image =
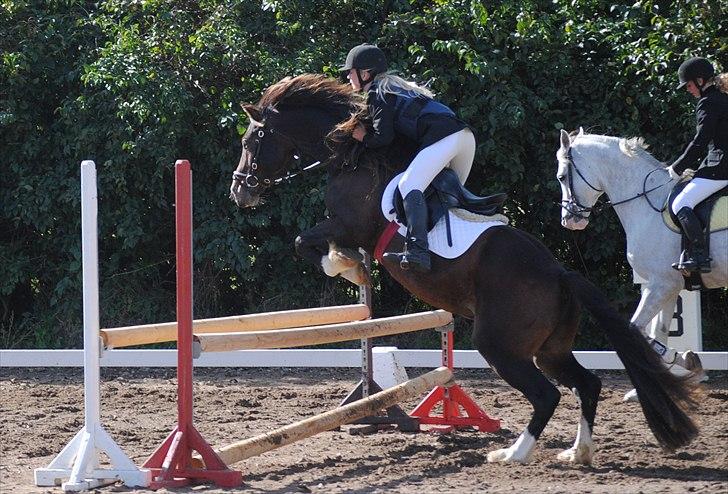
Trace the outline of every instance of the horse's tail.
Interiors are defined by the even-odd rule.
[[[671,373],[660,357],[651,347],[639,329],[628,321],[617,312],[597,287],[579,273],[571,271],[564,271],[561,276],[561,281],[592,315],[606,332],[607,337],[616,351],[637,391],[640,403],[649,426],[662,448],[672,451],[687,444],[698,435],[698,428],[688,414],[690,410],[696,407],[699,396],[699,387],[693,375],[679,377]]]

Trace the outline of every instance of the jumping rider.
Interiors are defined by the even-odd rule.
[[[393,141],[396,131],[418,143],[418,153],[408,166],[398,184],[402,196],[408,225],[404,253],[386,253],[384,257],[397,259],[402,269],[412,268],[417,271],[429,271],[431,263],[428,247],[427,228],[428,217],[423,192],[431,182],[444,167],[449,166],[455,171],[461,183],[465,182],[470,172],[475,152],[475,138],[468,126],[458,118],[450,108],[433,99],[433,93],[427,89],[388,72],[388,61],[381,49],[372,44],[362,44],[350,49],[345,64],[340,70],[345,73],[355,91],[366,92],[369,111],[372,121],[372,130],[368,133],[362,125],[355,129],[353,136],[368,148],[380,148],[388,145]]]
[[[697,131],[695,136],[682,153],[668,168],[669,176],[677,181],[688,169],[695,170],[700,158],[708,154],[697,169],[691,181],[676,197],[672,205],[672,210],[676,215],[691,245],[689,258],[684,252],[677,263],[671,264],[674,269],[690,271],[710,272],[710,259],[706,250],[706,241],[701,223],[693,210],[698,203],[728,185],[728,93],[728,74],[715,75],[714,67],[706,58],[694,57],[683,62],[678,71],[679,83],[678,89],[685,87],[690,94],[699,99],[696,108]]]

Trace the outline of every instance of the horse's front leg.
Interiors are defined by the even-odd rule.
[[[370,285],[370,280],[368,272],[363,262],[363,257],[357,250],[342,248],[338,246],[335,239],[340,235],[343,227],[336,219],[330,218],[300,234],[295,241],[296,251],[300,256],[318,266],[329,276],[333,277],[339,275],[357,285]]]

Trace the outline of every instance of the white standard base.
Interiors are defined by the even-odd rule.
[[[409,380],[406,370],[397,357],[396,351],[398,347],[374,347],[372,350],[372,364],[375,382],[384,390],[403,383]]]
[[[62,485],[63,491],[82,491],[87,490],[121,481],[128,487],[147,487],[151,481],[151,471],[137,468],[101,426],[94,426],[90,434],[86,427],[80,430],[66,446],[46,468],[35,469],[35,485],[40,486],[51,486]],[[112,469],[101,469],[99,465],[99,453],[106,453],[112,465]],[[68,479],[67,483],[62,481]]]

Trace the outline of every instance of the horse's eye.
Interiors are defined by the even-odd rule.
[[[557,175],[557,180],[560,181],[564,181],[566,177],[565,175]]]

